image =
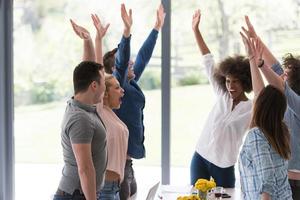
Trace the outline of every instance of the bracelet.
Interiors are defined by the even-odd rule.
[[[259,68],[260,68],[264,66],[264,60],[263,59],[259,59],[260,64],[259,62],[258,67]]]

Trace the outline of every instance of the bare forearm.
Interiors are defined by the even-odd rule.
[[[87,40],[83,40],[84,42],[84,48],[83,57],[83,61],[95,61],[95,55],[93,43],[91,39]]]
[[[102,43],[102,38],[96,38],[95,41],[95,50],[96,58],[96,62],[99,63],[103,65],[103,58]]]
[[[269,66],[269,67],[278,62],[274,55],[271,52],[267,46],[262,42],[263,48],[264,49],[263,52],[262,56],[264,60],[266,65]]]
[[[130,29],[126,28],[124,28],[123,35],[126,39],[127,38],[129,37],[131,33]]]
[[[264,87],[264,83],[262,79],[262,77],[257,66],[256,65],[255,58],[250,58],[250,64],[251,78],[252,82],[253,90],[255,97],[256,98]]]
[[[202,54],[203,55],[209,54],[210,52],[210,51],[205,42],[203,38],[201,33],[200,33],[199,29],[195,30],[194,29],[194,34],[197,42],[198,48],[199,46],[200,51]]]
[[[80,180],[82,189],[85,196],[86,200],[96,200],[96,175],[94,167],[90,167],[79,171]]]
[[[283,79],[279,76],[270,68],[266,66],[263,66],[261,69],[261,70],[263,73],[265,77],[269,83],[270,84],[277,88],[283,92],[284,90],[284,83]]]

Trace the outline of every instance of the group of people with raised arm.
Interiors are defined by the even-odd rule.
[[[284,71],[280,64],[257,35],[248,17],[244,16],[247,28],[243,27],[240,33],[244,44],[247,56],[241,56],[227,57],[216,66],[212,55],[203,38],[199,26],[201,15],[200,10],[196,10],[193,16],[192,26],[195,37],[202,56],[203,64],[210,83],[217,97],[216,103],[209,114],[197,144],[190,166],[191,184],[195,183],[200,178],[208,179],[213,177],[217,185],[229,188],[235,187],[234,166],[238,158],[242,198],[248,200],[255,200],[260,199],[267,200],[300,199],[300,67],[300,57],[295,57],[289,54],[283,60]],[[254,91],[254,99],[250,101],[244,93]],[[262,72],[269,84],[265,87],[260,71]],[[244,144],[243,139],[246,134]]]
[[[209,179],[213,177],[218,187],[235,188],[235,164],[238,159],[238,164],[241,181],[242,198],[247,200],[258,199],[267,200],[300,199],[300,58],[289,54],[284,57],[283,64],[284,69],[257,35],[248,17],[245,17],[247,28],[243,27],[240,33],[246,52],[246,56],[237,55],[228,57],[216,65],[212,54],[202,36],[200,29],[201,14],[200,10],[195,10],[192,21],[192,29],[202,56],[203,65],[209,81],[216,96],[216,102],[209,114],[199,138],[190,166],[191,183],[193,186],[199,178]],[[84,200],[127,200],[137,192],[137,185],[134,174],[132,159],[140,159],[145,157],[144,137],[143,110],[145,106],[145,97],[138,83],[140,78],[152,55],[159,32],[164,23],[165,13],[162,5],[157,9],[155,25],[138,52],[134,63],[130,58],[131,28],[133,21],[131,8],[127,11],[124,4],[121,4],[121,17],[124,25],[123,34],[117,47],[103,55],[102,43],[110,24],[104,25],[96,14],[90,15],[96,30],[95,42],[92,41],[89,31],[70,20],[73,29],[76,35],[83,40],[83,60],[75,68],[73,74],[74,96],[68,101],[62,124],[61,141],[63,149],[64,166],[61,179],[54,200]],[[249,99],[245,93],[254,92],[254,100]],[[265,88],[261,72],[269,83]]]
[[[132,165],[132,158],[138,159],[145,158],[143,114],[145,99],[144,95],[138,84],[139,80],[152,55],[159,32],[164,23],[165,13],[162,5],[157,9],[155,26],[140,49],[134,63],[130,58],[131,27],[133,22],[131,8],[127,11],[124,4],[121,4],[121,16],[124,26],[122,37],[118,47],[102,56],[102,41],[109,27],[109,23],[104,26],[96,14],[91,15],[96,30],[95,47],[88,31],[83,27],[70,20],[74,31],[83,41],[83,61],[74,69],[73,80],[75,94],[68,104],[61,133],[65,164],[62,177],[57,191],[53,200],[67,199],[106,200],[127,200],[137,192],[137,186]],[[69,167],[73,171],[65,173]],[[97,136],[100,130],[103,137]],[[76,91],[76,84],[81,90]],[[74,105],[71,109],[69,104]]]

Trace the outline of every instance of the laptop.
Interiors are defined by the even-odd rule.
[[[149,189],[149,190],[146,200],[155,200],[155,196],[158,188],[160,184],[160,182],[157,183]]]

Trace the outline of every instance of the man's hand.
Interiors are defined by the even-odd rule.
[[[162,4],[161,3],[157,11],[156,12],[156,21],[154,29],[156,29],[158,32],[164,24],[164,21],[166,14],[164,11],[164,8]]]
[[[121,17],[124,24],[124,35],[125,37],[129,37],[130,35],[130,30],[133,22],[132,17],[132,11],[130,8],[128,13],[127,11],[124,4],[121,4]]]
[[[192,27],[193,31],[197,31],[199,30],[199,26],[201,15],[200,9],[199,9],[197,10],[196,10],[193,16],[192,23]]]
[[[85,40],[89,40],[91,39],[90,34],[86,29],[81,26],[77,25],[71,18],[70,20],[71,24],[75,33],[82,39]]]
[[[109,23],[105,26],[103,26],[98,16],[96,15],[98,14],[92,14],[91,17],[93,21],[93,23],[97,31],[96,39],[102,39],[105,35],[110,25]]]

